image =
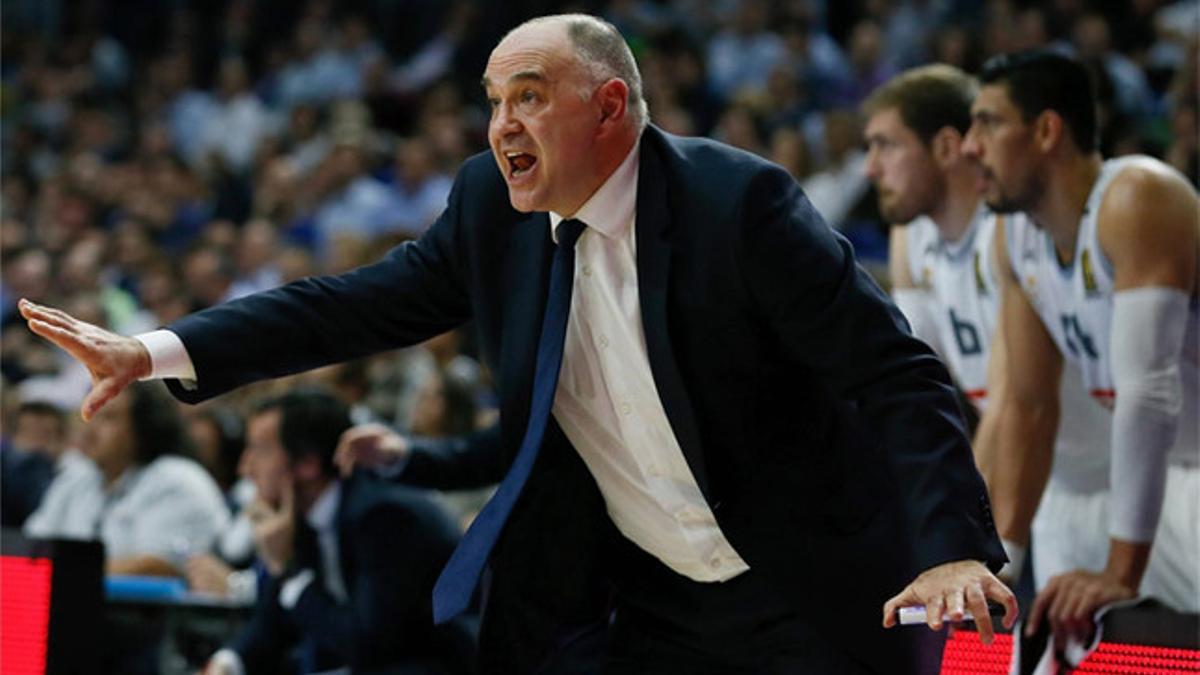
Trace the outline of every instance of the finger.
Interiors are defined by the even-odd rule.
[[[942,625],[942,617],[945,607],[945,600],[942,594],[938,593],[930,599],[926,604],[926,621],[929,628],[936,631],[941,629]]]
[[[1040,626],[1045,612],[1057,592],[1057,579],[1052,579],[1043,591],[1036,596],[1034,603],[1030,611],[1028,622],[1026,626],[1026,635],[1030,637],[1035,635]]]
[[[81,411],[82,416],[85,421],[90,421],[97,411],[114,398],[124,389],[126,382],[113,377],[99,380],[82,402]]]
[[[1002,623],[1006,630],[1011,630],[1019,617],[1019,606],[1015,595],[1009,587],[1001,581],[993,577],[992,579],[986,579],[983,585],[985,596],[1004,605],[1005,611]]]
[[[292,516],[294,505],[294,483],[291,479],[283,480],[281,495],[280,512],[287,517]]]
[[[966,608],[963,591],[959,589],[953,589],[946,593],[946,608],[945,612],[949,617],[952,622],[962,622]]]
[[[77,333],[71,329],[39,319],[31,319],[27,322],[31,331],[61,347],[74,355],[85,351],[84,346]]]
[[[894,596],[885,603],[883,609],[883,627],[889,628],[895,625],[897,612],[901,607],[918,604],[920,600],[913,589],[911,584],[898,594]]]
[[[348,436],[351,430],[349,430],[340,437],[334,456],[334,462],[343,476],[348,476],[352,471],[354,463],[354,458],[351,451],[350,440]]]
[[[24,299],[19,306],[20,314],[27,319],[37,319],[50,324],[62,327],[70,327],[74,325],[77,320],[64,312],[53,308],[36,304]]]
[[[994,634],[994,626],[988,610],[986,596],[980,584],[974,583],[968,585],[965,592],[967,605],[971,612],[981,640],[985,644],[991,644]]]

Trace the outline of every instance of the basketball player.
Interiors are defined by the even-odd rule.
[[[996,221],[1024,217],[1019,215],[997,216],[986,207],[981,196],[981,174],[977,162],[962,155],[962,139],[970,124],[970,105],[977,89],[974,79],[957,69],[943,64],[907,70],[876,90],[864,104],[868,153],[865,171],[879,192],[880,210],[888,222],[904,224],[892,228],[889,265],[894,297],[912,325],[915,334],[931,344],[947,364],[962,390],[981,413],[1004,368],[1002,342],[993,338],[1001,293],[992,250]],[[1055,484],[1093,493],[1106,489],[1108,473],[1107,414],[1087,397],[1076,369],[1066,368],[1062,389],[1064,408],[1055,446]],[[1049,540],[1035,545],[1035,577],[1042,580],[1077,567],[1103,567],[1108,540],[1094,532],[1079,532],[1072,520],[1039,517],[1033,527]],[[1029,538],[1027,518],[1024,529],[1003,540],[1011,564],[1001,573],[1012,581],[1019,577]],[[996,446],[981,439],[994,432],[995,418],[987,415],[976,436],[977,463],[987,478],[992,460],[978,452]],[[1052,557],[1040,554],[1041,549],[1058,552],[1052,541],[1068,537],[1083,539],[1092,539]]]
[[[1035,506],[1050,468],[1050,450],[1059,412],[1056,390],[1064,359],[1077,365],[1092,396],[1112,412],[1110,499],[1064,501],[1055,508],[1080,512],[1111,537],[1104,567],[1069,571],[1051,578],[1035,601],[1026,630],[1031,634],[1047,619],[1056,635],[1086,636],[1096,609],[1139,594],[1154,596],[1181,611],[1200,611],[1200,484],[1197,401],[1200,325],[1197,307],[1197,260],[1200,247],[1200,206],[1195,192],[1179,172],[1154,159],[1138,156],[1103,161],[1096,150],[1095,99],[1087,70],[1078,62],[1046,51],[1000,56],[985,64],[963,152],[982,163],[987,204],[1001,214],[1023,211],[1030,217],[1007,220],[997,228],[995,243],[1003,292],[1001,324],[1007,349],[1003,390],[992,405],[997,416],[994,485],[1011,489],[992,490],[1002,535]]]

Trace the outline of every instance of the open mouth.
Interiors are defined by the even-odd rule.
[[[534,167],[537,162],[537,158],[533,155],[528,153],[517,151],[508,151],[503,154],[508,162],[510,177],[516,178],[529,172]]]

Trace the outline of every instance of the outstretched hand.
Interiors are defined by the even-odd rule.
[[[1010,630],[1017,619],[1018,609],[1016,599],[1012,592],[981,563],[972,559],[946,563],[926,570],[902,591],[885,603],[883,610],[883,626],[888,629],[897,623],[896,615],[898,608],[916,605],[925,605],[928,627],[936,631],[942,628],[944,614],[952,622],[962,621],[966,611],[970,611],[984,645],[993,640],[994,629],[986,600],[991,599],[1006,606],[1002,624]]]
[[[58,309],[42,306],[23,299],[17,304],[21,314],[26,320],[31,331],[60,347],[88,368],[92,379],[92,389],[83,401],[81,412],[84,421],[90,420],[96,412],[132,382],[151,373],[152,367],[150,355],[144,345],[135,338],[121,336],[91,324],[81,321]]]

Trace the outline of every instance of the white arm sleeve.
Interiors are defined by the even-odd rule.
[[[144,345],[150,354],[152,365],[151,375],[142,379],[178,379],[186,381],[196,381],[196,376],[194,366],[181,339],[173,332],[163,329],[133,336]]]
[[[1111,343],[1111,367],[1116,396],[1112,427],[1111,500],[1110,535],[1117,540],[1148,543],[1153,539],[1162,509],[1168,454],[1175,440],[1182,411],[1182,386],[1180,362],[1188,312],[1188,297],[1182,290],[1160,287],[1147,287],[1118,292],[1114,297]]]
[[[928,344],[940,355],[944,354],[938,335],[933,305],[934,301],[930,292],[917,288],[899,288],[892,291],[893,300],[909,322],[914,335]]]
[[[225,648],[216,652],[210,660],[210,667],[222,675],[245,675],[245,670],[244,665],[238,653],[231,649]]]

